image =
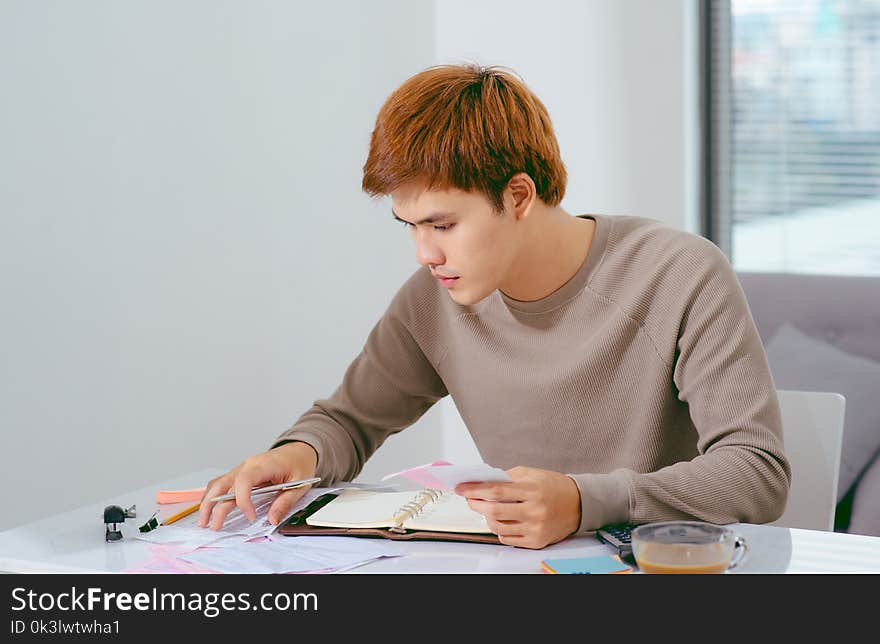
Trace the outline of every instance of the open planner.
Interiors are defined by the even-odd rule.
[[[302,511],[293,515],[277,532],[287,536],[330,534],[336,535],[380,537],[394,539],[416,539],[500,543],[496,535],[490,532],[484,517],[470,508],[464,498],[451,492],[431,489],[397,492],[363,490],[348,488],[336,493],[329,493],[320,497]]]

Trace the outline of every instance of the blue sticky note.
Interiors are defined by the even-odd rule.
[[[546,572],[561,574],[604,574],[629,572],[631,568],[612,555],[599,555],[601,556],[549,559],[542,561],[542,566]]]

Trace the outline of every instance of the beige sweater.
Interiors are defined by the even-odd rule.
[[[774,385],[763,348],[739,283],[724,255],[708,240],[641,217],[588,215],[597,222],[593,244],[581,269],[557,291],[538,301],[518,302],[498,291],[474,305],[458,306],[425,267],[418,269],[400,289],[331,397],[319,400],[274,443],[301,440],[316,448],[322,484],[355,478],[365,462],[389,435],[408,427],[443,396],[451,395],[485,462],[504,469],[524,465],[567,473],[578,484],[582,506],[581,533],[615,521],[639,523],[677,518],[694,518],[716,523],[772,521],[782,513],[790,482],[790,466],[784,454],[780,414]]]

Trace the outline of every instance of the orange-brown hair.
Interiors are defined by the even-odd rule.
[[[389,96],[379,111],[364,168],[362,189],[373,197],[387,195],[403,184],[412,181],[424,181],[427,187],[482,192],[500,213],[503,209],[502,193],[511,177],[519,172],[526,172],[534,181],[538,197],[547,205],[558,206],[564,195],[567,176],[548,112],[543,104],[515,74],[500,67],[488,67],[467,64],[433,66],[411,77]]]

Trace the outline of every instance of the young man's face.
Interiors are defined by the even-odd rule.
[[[417,260],[421,264],[429,267],[440,285],[446,288],[454,301],[462,305],[469,305],[480,301],[497,289],[504,290],[505,279],[511,272],[518,251],[521,236],[515,228],[515,218],[510,212],[500,214],[494,210],[490,201],[480,193],[457,190],[425,190],[422,186],[409,185],[392,192],[392,211],[395,217],[406,224],[415,243]]]

